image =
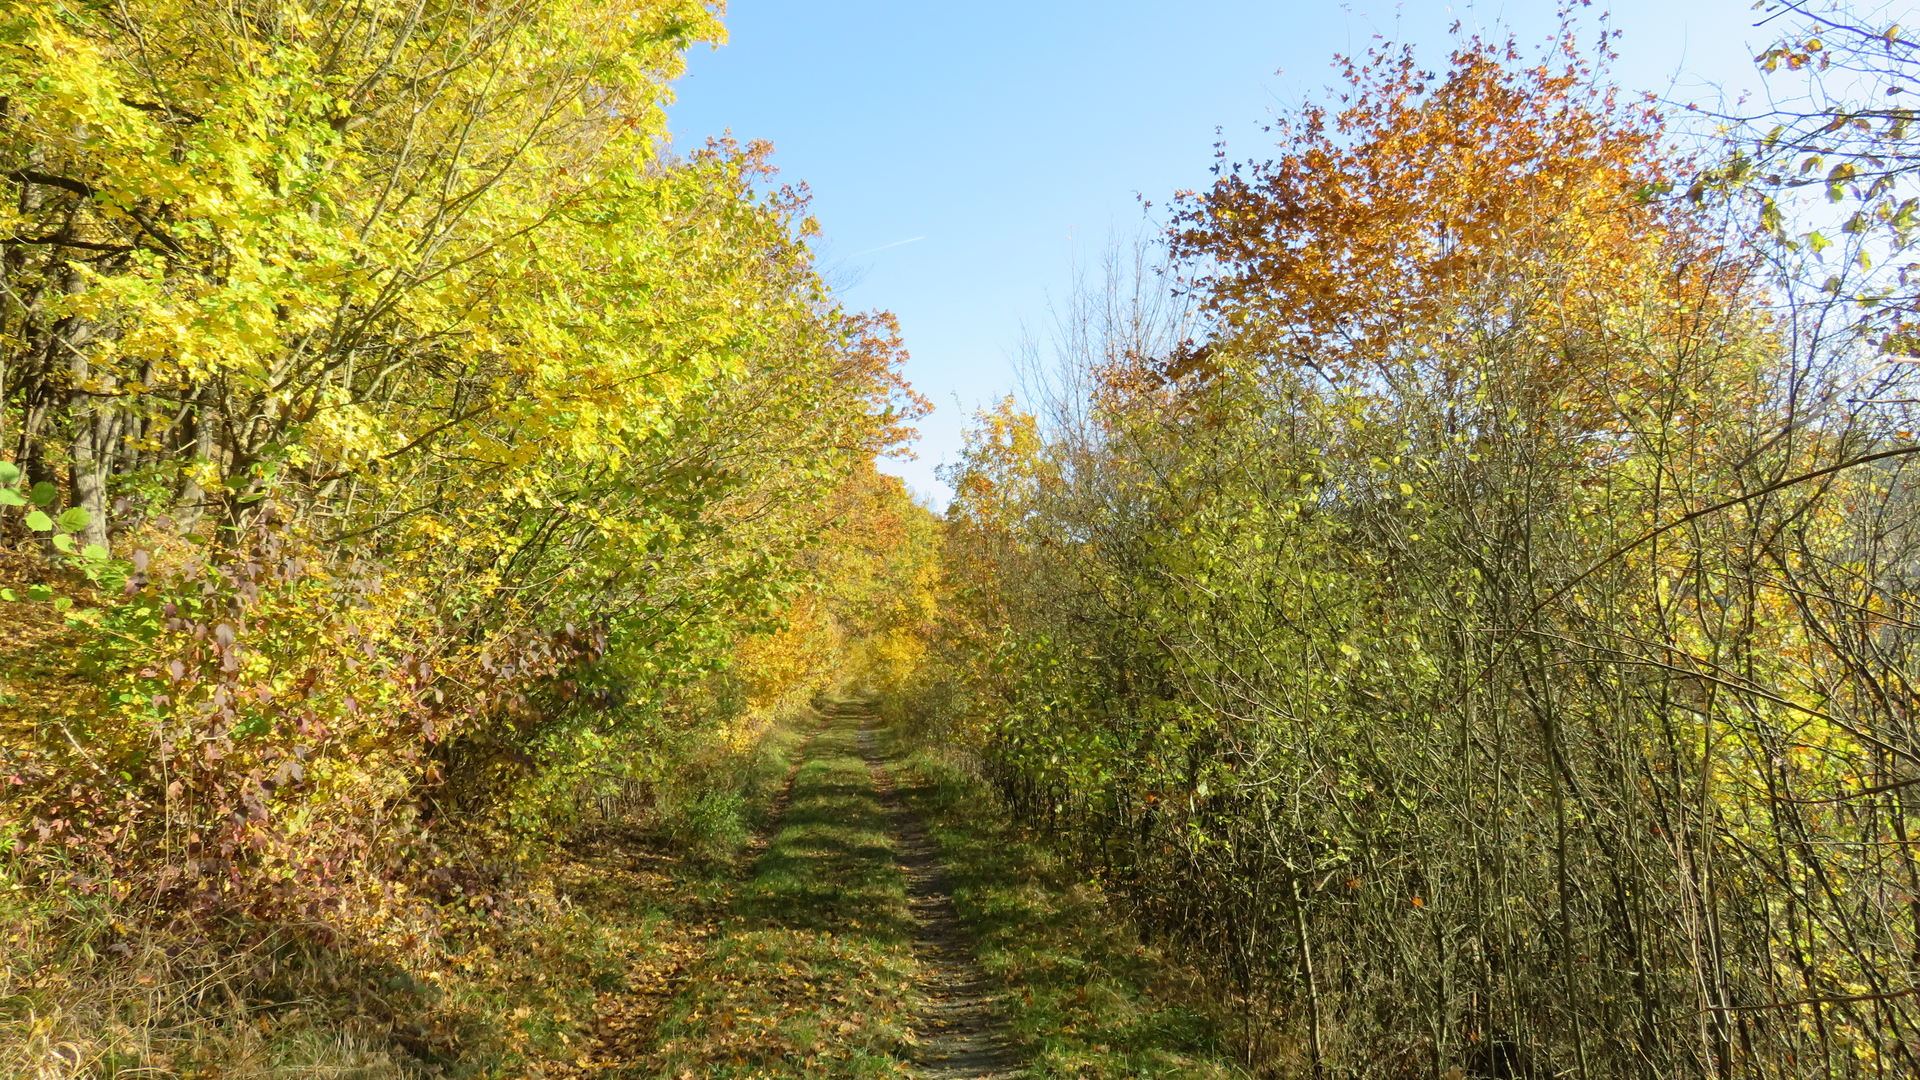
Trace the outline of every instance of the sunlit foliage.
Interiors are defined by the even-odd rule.
[[[47,631],[12,650],[79,676],[62,699],[6,698],[5,822],[33,881],[168,909],[306,921],[361,940],[411,948],[433,933],[419,895],[478,888],[596,799],[662,781],[691,749],[817,691],[838,673],[878,588],[836,540],[926,517],[872,462],[900,446],[921,404],[900,379],[904,350],[890,316],[843,311],[813,270],[804,194],[775,184],[766,147],[721,143],[676,156],[665,137],[663,103],[688,45],[720,39],[717,6],[685,0],[157,3],[0,7],[0,166],[11,195],[0,230],[0,372],[4,529],[36,557],[10,577],[6,618]]]
[[[1091,305],[1069,312],[1049,393],[983,416],[955,480],[948,549],[950,597],[921,700],[973,742],[1026,818],[1059,835],[1142,922],[1220,967],[1247,1010],[1249,1054],[1283,1076],[1888,1076],[1913,1072],[1915,877],[1905,806],[1918,753],[1908,721],[1914,533],[1909,367],[1884,356],[1885,324],[1849,318],[1847,304],[1893,295],[1856,259],[1845,287],[1804,288],[1819,250],[1749,212],[1771,198],[1764,175],[1680,152],[1659,106],[1618,97],[1569,23],[1543,53],[1469,36],[1435,72],[1395,47],[1343,62],[1339,95],[1280,119],[1271,160],[1221,165],[1214,185],[1175,204],[1159,298],[1122,264]],[[1844,191],[1880,207],[1894,195]]]

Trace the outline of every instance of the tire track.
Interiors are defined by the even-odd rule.
[[[922,1003],[915,1024],[918,1074],[931,1080],[999,1080],[1023,1075],[1023,1063],[996,1016],[996,988],[974,956],[950,894],[950,885],[936,847],[920,822],[897,795],[891,775],[876,749],[871,728],[875,715],[866,703],[844,702],[834,715],[860,719],[859,744],[875,787],[890,818],[899,868],[906,881],[915,925],[914,952],[919,970],[918,989]]]

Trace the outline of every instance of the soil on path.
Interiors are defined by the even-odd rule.
[[[876,747],[871,728],[875,715],[866,703],[841,703],[838,715],[860,722],[860,745],[875,787],[891,820],[896,860],[907,885],[914,924],[914,950],[921,1007],[914,1026],[919,1074],[932,1080],[994,1080],[1022,1075],[1022,1061],[996,1015],[996,990],[974,955],[950,894],[950,884],[935,846],[922,825],[895,793],[892,777]]]

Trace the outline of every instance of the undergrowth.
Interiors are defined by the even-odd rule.
[[[23,885],[10,834],[0,836],[0,1075],[11,1080],[154,1077],[181,1080],[374,1080],[580,1076],[621,997],[655,959],[695,938],[723,907],[752,832],[763,825],[805,734],[781,723],[744,749],[712,757],[697,774],[685,774],[639,815],[585,825],[488,891],[415,896],[396,883],[391,913],[378,939],[348,940],[329,927],[170,919],[95,888],[80,868],[58,889]]]

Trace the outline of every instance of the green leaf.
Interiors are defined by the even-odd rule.
[[[0,462],[0,486],[11,486],[19,480],[21,474],[17,466],[9,462]]]
[[[29,529],[40,532],[47,532],[53,529],[54,523],[45,513],[35,510],[26,515],[25,523]]]
[[[18,596],[12,589],[6,588],[0,588],[0,599],[10,602],[15,602],[19,600]]]
[[[52,591],[50,586],[44,585],[33,585],[28,588],[28,598],[37,601],[45,601],[52,599]]]
[[[91,521],[89,513],[84,509],[77,507],[73,507],[61,513],[58,519],[58,523],[63,530],[70,533],[77,533],[87,528]]]
[[[85,546],[81,553],[84,558],[93,562],[104,562],[110,558],[110,552],[105,547],[95,544],[90,544]]]
[[[67,597],[59,597],[52,600],[53,606],[57,611],[63,611],[71,607],[73,601]]]
[[[56,534],[52,539],[53,545],[59,550],[63,552],[71,553],[73,548],[73,542],[71,536],[64,534]]]
[[[0,487],[0,505],[13,506],[22,506],[27,505],[27,499],[16,490],[10,487]]]
[[[57,491],[51,483],[42,481],[33,485],[30,493],[32,501],[36,506],[45,507],[52,503],[57,496]]]

